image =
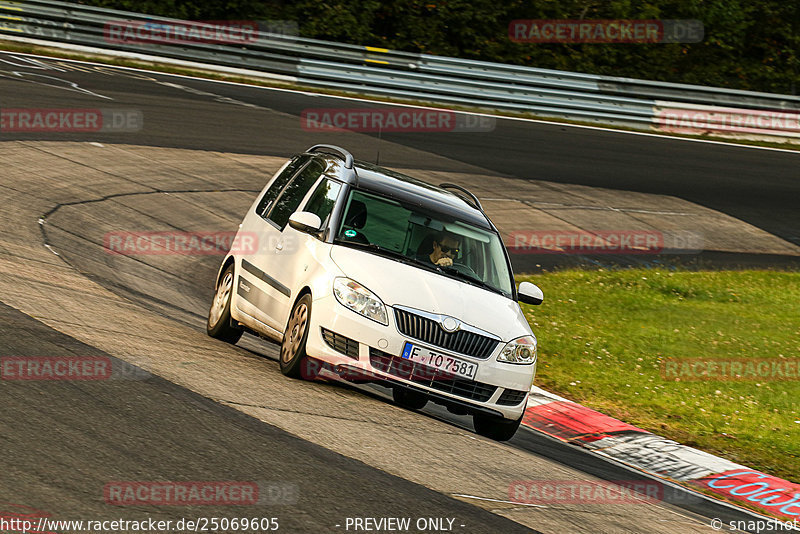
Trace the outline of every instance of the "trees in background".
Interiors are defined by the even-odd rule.
[[[198,3],[192,0],[82,0],[94,5],[191,20],[297,20],[301,36],[349,43],[379,46],[401,50],[580,72],[795,94],[800,90],[800,3],[783,0],[652,0],[641,2],[626,0],[593,1],[589,0],[360,0],[233,0]],[[705,38],[697,43],[649,44],[536,44],[511,42],[508,33],[509,22],[517,19],[698,19],[705,25]]]

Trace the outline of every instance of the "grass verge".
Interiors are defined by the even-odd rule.
[[[734,379],[697,381],[665,376],[661,362],[667,359],[687,360],[693,358],[726,360],[768,358],[778,360],[800,358],[800,272],[734,271],[697,272],[635,269],[610,271],[602,270],[567,270],[517,278],[537,283],[545,293],[545,303],[537,307],[522,305],[525,313],[539,339],[539,361],[536,384],[574,401],[663,436],[794,482],[800,482],[800,379],[797,375],[779,380],[738,380]]]

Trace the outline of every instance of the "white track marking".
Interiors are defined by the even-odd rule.
[[[442,110],[448,110],[457,113],[463,113],[500,119],[534,123],[569,128],[576,128],[610,132],[628,135],[633,135],[658,138],[668,140],[712,144],[738,148],[773,151],[796,154],[800,155],[800,151],[788,149],[740,144],[731,142],[678,137],[654,133],[622,130],[610,127],[572,124],[546,120],[507,116],[488,113],[458,111],[443,107],[436,107],[386,102],[356,97],[329,95],[321,93],[314,93],[304,90],[268,87],[237,82],[213,79],[120,66],[116,66],[100,63],[29,54],[13,53],[19,56],[26,56],[57,61],[64,61],[130,71],[195,80],[211,83],[216,83],[255,88],[266,90],[293,93],[307,96],[364,102],[376,105],[387,105],[397,107],[407,107],[419,109]],[[102,48],[97,50],[102,53]]]
[[[524,506],[542,508],[548,508],[548,506],[529,503],[523,503],[512,501],[502,500],[469,495],[463,494],[452,494],[453,496],[472,499],[494,502],[507,504],[511,504],[520,506]]]

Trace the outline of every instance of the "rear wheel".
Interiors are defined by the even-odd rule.
[[[475,430],[479,435],[498,441],[506,441],[512,438],[518,429],[522,420],[522,416],[516,420],[510,420],[499,417],[480,414],[474,414],[473,419]]]
[[[401,387],[395,387],[393,390],[393,399],[396,404],[404,408],[411,410],[420,410],[425,407],[428,401],[428,397],[421,393]]]
[[[308,357],[306,353],[306,346],[310,324],[311,304],[312,300],[310,294],[305,294],[294,304],[283,338],[280,355],[280,366],[282,374],[294,378],[314,379],[318,373],[318,362]]]
[[[216,338],[229,343],[234,344],[240,339],[244,329],[232,326],[232,322],[230,310],[231,304],[231,298],[234,281],[234,266],[232,263],[223,273],[218,284],[209,312],[207,324],[207,332],[209,336]]]

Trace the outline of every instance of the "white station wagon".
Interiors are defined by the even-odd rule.
[[[280,369],[289,377],[314,377],[323,369],[352,380],[377,382],[392,388],[395,403],[410,409],[422,409],[429,401],[443,405],[454,414],[472,415],[476,433],[498,440],[510,440],[520,425],[536,370],[537,342],[517,302],[540,304],[544,298],[539,288],[525,281],[516,289],[509,259],[499,234],[474,195],[458,185],[442,184],[438,187],[405,175],[354,159],[345,149],[318,144],[285,164],[260,193],[241,223],[235,243],[258,242],[254,247],[233,247],[220,266],[207,326],[208,335],[235,344],[245,331],[281,342]]]

